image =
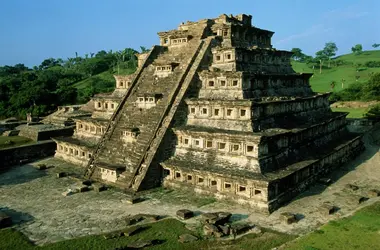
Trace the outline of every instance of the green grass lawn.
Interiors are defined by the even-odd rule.
[[[122,237],[111,239],[105,239],[102,235],[88,236],[70,240],[63,241],[42,246],[36,246],[29,242],[27,238],[22,234],[13,229],[4,229],[0,230],[0,249],[20,249],[65,250],[96,249],[100,250],[105,249],[113,249],[125,246],[130,243],[140,240],[158,240],[162,243],[149,248],[150,249],[170,250],[177,249],[189,250],[200,249],[229,249],[233,250],[244,249],[271,249],[294,239],[295,236],[274,232],[269,230],[264,230],[260,235],[249,234],[235,240],[230,240],[202,239],[201,236],[186,229],[183,223],[175,219],[165,219],[158,222],[145,225],[146,229],[130,237]],[[200,240],[192,243],[182,243],[178,242],[178,237],[186,232],[200,237]]]
[[[315,73],[310,80],[310,84],[312,88],[315,92],[328,92],[332,91],[330,85],[332,81],[336,82],[334,91],[339,91],[347,87],[351,84],[356,82],[356,76],[360,76],[357,82],[366,82],[369,78],[370,74],[373,72],[375,73],[380,72],[380,68],[368,68],[364,70],[357,72],[354,63],[361,63],[363,64],[368,61],[380,61],[380,50],[376,50],[372,51],[365,51],[359,55],[350,54],[344,55],[337,57],[338,60],[343,60],[353,64],[349,65],[334,66],[333,61],[330,68],[323,68],[321,75],[319,72],[319,67],[315,67],[314,70],[305,63],[298,62],[294,61],[292,63],[293,68],[296,72],[303,73]],[[342,86],[342,79],[346,79],[343,88]]]
[[[18,146],[32,143],[34,142],[30,139],[25,137],[17,136],[0,136],[0,149],[3,149]],[[9,143],[10,142],[12,143]]]
[[[367,112],[367,108],[332,108],[332,111],[337,112],[349,112],[349,115],[348,113],[347,118],[363,118],[363,115]]]
[[[293,242],[287,244],[285,249],[303,250],[328,249],[338,250],[340,249],[347,250],[356,249],[371,250],[380,249],[380,202],[378,202],[373,205],[367,207],[357,212],[352,216],[331,222],[317,230]]]

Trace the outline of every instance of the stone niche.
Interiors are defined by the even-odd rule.
[[[148,57],[149,53],[150,52],[145,52],[143,53],[137,53],[135,54],[138,60],[138,68],[142,68],[141,67],[146,58]]]
[[[76,120],[76,135],[80,137],[91,137],[100,138],[101,136],[104,132],[106,128],[106,126],[95,123],[93,123],[90,121]]]
[[[77,164],[81,166],[86,166],[86,165],[88,161],[91,157],[93,153],[93,149],[67,142],[63,142],[56,139],[53,140],[57,143],[57,146],[55,156],[56,157],[72,163]]]
[[[174,68],[179,64],[177,63],[161,63],[163,64],[159,64],[155,65],[155,70],[154,75],[157,77],[161,78],[168,77],[171,73],[172,75]]]
[[[192,37],[187,30],[171,30],[173,31],[163,32],[159,32],[158,34],[160,38],[160,45],[163,46],[168,46],[172,47],[175,46],[179,46],[186,45]]]
[[[137,97],[136,104],[136,105],[138,108],[149,109],[156,106],[159,100],[160,99],[162,98],[162,94],[156,94],[152,93],[152,94],[147,93],[143,95]]]
[[[136,141],[139,134],[139,129],[137,128],[126,128],[125,130],[121,132],[121,138],[126,144],[128,143],[132,143]]]
[[[69,112],[71,112],[79,110],[82,106],[83,105],[69,105],[67,106],[60,106],[58,107],[58,111]]]
[[[94,107],[96,111],[113,112],[115,111],[118,104],[118,102],[110,100],[104,99],[98,99],[94,98]]]
[[[259,149],[258,145],[259,143],[260,137],[257,136],[247,137],[243,135],[241,136],[229,136],[225,134],[217,134],[219,133],[211,134],[206,132],[202,132],[194,133],[184,130],[174,130],[177,137],[177,154],[186,154],[190,148],[192,151],[196,150],[206,152],[213,152],[218,154],[229,155],[254,157],[257,158],[259,153]]]
[[[101,179],[108,182],[111,182],[115,183],[120,175],[125,169],[125,167],[121,166],[109,166],[105,167],[99,167],[99,170],[101,175]]]
[[[132,75],[114,75],[114,76],[116,83],[116,89],[128,89],[130,86],[134,77],[133,73]]]

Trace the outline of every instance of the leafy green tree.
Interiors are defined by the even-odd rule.
[[[140,47],[141,53],[145,53],[149,51],[149,49],[145,48],[147,47],[141,46]]]
[[[299,48],[292,48],[291,52],[293,53],[292,58],[293,59],[297,61],[299,61],[303,59],[304,59],[305,55],[306,54],[303,54],[301,49]]]
[[[363,49],[361,44],[356,44],[355,46],[351,48],[352,52],[358,55],[361,54]]]
[[[375,43],[371,46],[374,48],[376,48],[380,47],[380,44]]]
[[[322,73],[322,69],[323,63],[329,59],[327,55],[326,55],[324,50],[319,50],[321,51],[317,51],[316,54],[315,60],[319,62],[320,70],[320,74]]]
[[[380,100],[380,73],[376,73],[372,75],[366,84],[364,84],[362,94],[362,99],[367,100]]]
[[[324,55],[328,58],[328,66],[330,69],[331,63],[331,59],[336,55],[336,51],[338,51],[338,49],[335,43],[333,42],[328,42],[327,44],[326,42],[324,49],[322,50]]]
[[[369,119],[374,120],[380,120],[380,104],[377,104],[377,105],[370,107],[368,111],[366,112],[364,116]]]
[[[100,51],[95,54],[95,57],[99,58],[103,58],[107,56],[107,52],[104,50],[102,50]]]

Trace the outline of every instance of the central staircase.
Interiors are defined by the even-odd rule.
[[[199,67],[201,62],[209,48],[213,37],[202,40],[192,41],[183,48],[168,48],[160,46],[155,46],[150,52],[136,74],[131,86],[111,118],[109,123],[97,147],[86,168],[85,175],[86,178],[100,179],[100,174],[99,167],[114,168],[125,168],[115,183],[115,185],[131,191],[137,191],[144,188],[142,185],[144,179],[161,143],[182,100]],[[161,97],[155,106],[149,109],[140,108],[135,104],[139,97],[143,96],[148,93],[152,93],[159,94]],[[159,62],[175,63],[178,65],[169,76],[162,78],[155,77],[155,68],[154,64]],[[139,134],[135,142],[124,144],[121,138],[122,132],[130,128],[138,128]]]

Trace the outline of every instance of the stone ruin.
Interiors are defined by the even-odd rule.
[[[220,199],[231,199],[239,203],[248,204],[262,212],[271,212],[302,191],[309,185],[328,172],[356,156],[364,148],[360,136],[348,132],[346,128],[346,112],[331,112],[328,99],[330,93],[314,93],[308,83],[312,74],[294,72],[290,60],[292,53],[272,48],[271,39],[274,32],[252,26],[252,16],[243,14],[235,16],[224,14],[216,18],[183,23],[177,29],[158,33],[160,44],[152,47],[148,52],[138,55],[138,69],[134,74],[126,76],[115,75],[116,88],[113,93],[95,95],[86,105],[88,114],[71,118],[76,124],[75,134],[71,137],[54,138],[57,144],[55,156],[84,167],[85,177],[116,186],[130,192],[136,192],[159,186],[183,189],[187,188],[199,193],[213,194]]]

